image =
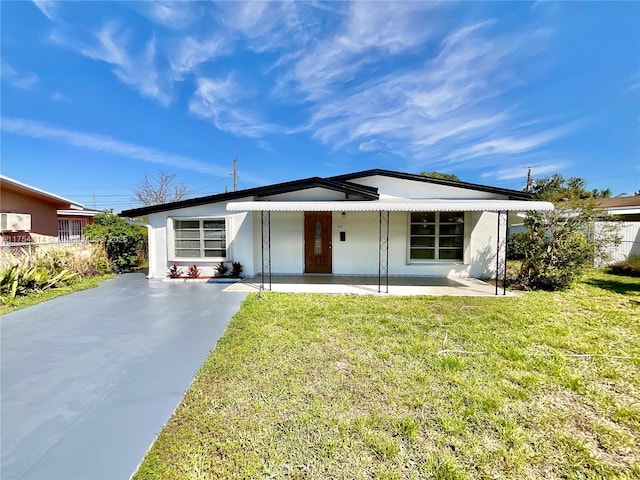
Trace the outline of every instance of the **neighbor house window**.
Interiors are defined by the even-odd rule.
[[[84,238],[84,228],[86,223],[86,219],[78,219],[58,218],[58,240],[62,242],[67,242],[82,241]]]
[[[226,258],[226,223],[224,219],[208,219],[180,220],[174,219],[175,255],[176,258]]]
[[[463,261],[464,229],[464,212],[412,212],[410,219],[410,261],[446,260]]]

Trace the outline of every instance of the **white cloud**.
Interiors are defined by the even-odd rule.
[[[570,126],[562,126],[533,134],[525,135],[521,134],[484,140],[478,143],[452,151],[448,156],[456,162],[483,156],[504,155],[518,154],[535,150],[557,139],[571,130]]]
[[[189,110],[198,117],[209,119],[219,130],[228,132],[238,136],[243,136],[257,138],[277,130],[275,126],[258,120],[255,114],[244,108],[240,104],[243,96],[242,89],[232,77],[232,75],[224,79],[216,79],[201,77],[197,79],[198,86],[189,104]]]
[[[6,132],[34,138],[60,141],[73,146],[115,155],[128,159],[135,159],[150,163],[166,165],[178,168],[191,170],[206,174],[223,175],[228,174],[228,169],[208,164],[186,156],[168,153],[152,148],[121,141],[108,136],[68,130],[25,119],[3,117],[0,123],[0,128]]]
[[[155,38],[151,38],[138,53],[130,53],[127,49],[129,45],[129,33],[125,31],[119,31],[115,23],[107,23],[99,31],[94,34],[94,41],[89,44],[85,42],[74,42],[55,34],[52,37],[53,41],[70,46],[89,58],[107,63],[114,67],[113,72],[119,80],[138,91],[143,96],[154,99],[166,106],[171,102],[171,96],[164,90],[168,88],[163,83],[156,66],[156,45]]]
[[[323,99],[338,87],[342,87],[350,82],[357,81],[365,69],[369,66],[400,53],[410,51],[422,44],[434,33],[426,19],[433,8],[433,4],[418,2],[395,3],[389,2],[354,2],[349,5],[348,11],[343,14],[343,22],[335,33],[313,44],[299,55],[299,60],[293,67],[289,80],[312,101]]]
[[[54,14],[56,7],[56,2],[53,0],[32,0],[34,4],[45,16],[51,20],[55,20],[55,14]]]
[[[250,1],[246,2],[222,2],[216,5],[219,11],[218,21],[231,31],[241,36],[247,43],[250,49],[257,52],[264,52],[269,50],[294,47],[298,48],[305,43],[317,33],[316,21],[315,16],[308,14],[316,9],[315,5],[302,2],[286,1]]]
[[[10,65],[4,62],[0,62],[0,71],[1,77],[14,87],[26,90],[31,90],[38,84],[39,78],[37,74],[33,73],[27,73],[19,72]]]
[[[508,52],[495,43],[472,36],[486,25],[480,24],[455,31],[443,40],[440,51],[432,59],[428,59],[411,70],[393,72],[362,83],[356,83],[344,93],[331,93],[328,87],[321,94],[310,108],[312,113],[308,128],[314,132],[314,138],[339,149],[355,141],[372,151],[372,145],[386,146],[397,153],[419,156],[420,152],[446,141],[458,142],[463,139],[472,139],[487,133],[507,120],[506,113],[486,111],[477,107],[479,103],[500,93],[500,85],[489,81]],[[407,34],[404,44],[411,45],[419,41],[420,36]],[[360,68],[356,60],[340,71]],[[326,75],[320,82],[327,81]],[[400,44],[398,39],[392,45]],[[375,138],[379,141],[370,143]]]
[[[210,60],[215,57],[228,52],[228,46],[226,40],[221,36],[213,36],[203,40],[199,40],[191,36],[187,36],[179,42],[169,60],[176,80],[182,80],[185,74],[191,72],[199,65]]]
[[[569,131],[572,126],[529,125],[525,131],[515,105],[502,106],[502,98],[519,80],[515,71],[520,60],[533,54],[527,43],[508,36],[496,36],[493,32],[494,20],[482,21],[453,29],[444,35],[436,30],[438,12],[430,3],[426,11],[421,3],[386,4],[357,2],[352,4],[336,34],[305,50],[296,57],[280,89],[293,86],[305,93],[310,117],[305,129],[312,132],[313,139],[334,148],[365,152],[385,151],[397,154],[414,168],[459,162],[490,163],[484,156],[523,155],[538,151]],[[396,60],[408,55],[409,61],[392,71],[384,62]],[[532,38],[525,33],[521,38]]]
[[[183,29],[191,25],[197,19],[197,14],[194,8],[195,2],[185,1],[156,1],[150,2],[141,2],[142,13],[155,23],[157,23],[173,29]]]

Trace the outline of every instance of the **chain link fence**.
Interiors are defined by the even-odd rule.
[[[88,241],[79,241],[77,242],[6,242],[0,243],[0,269],[4,269],[9,266],[15,264],[30,266],[34,264],[37,258],[49,251],[60,250],[75,254],[90,256],[93,250],[93,243]]]

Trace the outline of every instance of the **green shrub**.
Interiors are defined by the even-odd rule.
[[[551,230],[545,222],[535,225],[536,220],[532,220],[527,235],[527,240],[525,254],[519,274],[519,278],[513,283],[527,289],[556,290],[565,289],[584,272],[586,268],[592,266],[595,253],[593,243],[583,231],[575,228],[567,228],[555,222]],[[547,218],[551,215],[547,214]]]
[[[507,241],[507,259],[512,260],[520,260],[524,259],[525,255],[525,251],[527,243],[526,241],[527,237],[525,232],[517,232],[509,235]]]
[[[557,174],[550,177],[534,180],[530,186],[535,199],[553,202],[555,207],[553,211],[541,212],[529,212],[524,221],[525,233],[511,240],[514,255],[522,254],[521,263],[518,273],[511,280],[511,284],[527,289],[557,290],[566,288],[588,268],[606,262],[610,254],[611,247],[619,243],[620,239],[618,222],[614,222],[612,217],[597,207],[595,198],[611,193],[607,190],[586,191],[586,181],[576,177],[567,179]]]
[[[640,277],[640,254],[630,254],[626,260],[616,263],[607,268],[607,272],[617,275],[627,276]]]
[[[93,223],[87,226],[85,232],[87,238],[99,242],[103,245],[114,272],[119,273],[133,270],[141,264],[146,240],[146,229],[141,226],[131,224],[111,212],[105,212],[95,216]]]
[[[48,245],[38,249],[35,256],[34,263],[37,267],[41,268],[54,275],[65,269],[77,273],[83,277],[103,275],[111,272],[111,266],[108,259],[104,245],[97,243],[93,244],[84,244],[77,247],[63,246],[52,246]]]
[[[53,274],[38,266],[26,267],[15,264],[6,268],[0,274],[0,302],[5,303],[12,300],[17,297],[39,292],[47,290],[51,288],[57,288],[69,284],[77,278],[78,274],[65,269]]]

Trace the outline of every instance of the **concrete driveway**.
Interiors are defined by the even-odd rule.
[[[3,316],[0,320],[1,346],[1,479],[83,479],[128,479],[137,467],[155,437],[169,417],[246,294],[222,292],[229,285],[200,283],[169,283],[147,280],[142,273],[132,273],[107,281],[97,288],[70,295]]]

